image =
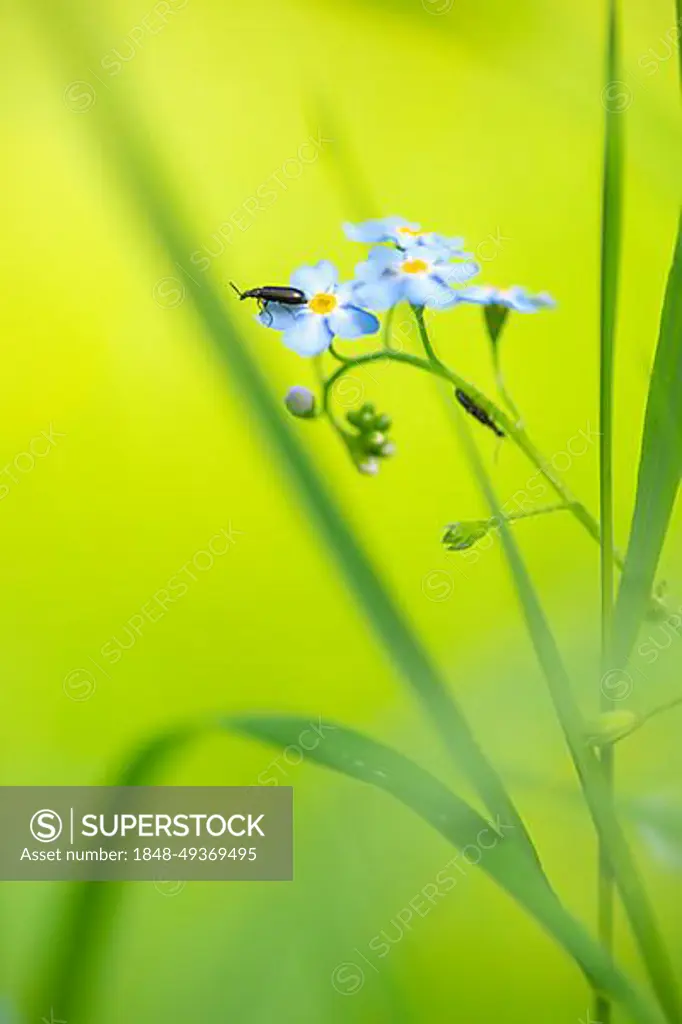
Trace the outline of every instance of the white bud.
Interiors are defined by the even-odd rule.
[[[379,460],[374,457],[370,457],[358,464],[359,471],[367,475],[377,475],[379,471]]]

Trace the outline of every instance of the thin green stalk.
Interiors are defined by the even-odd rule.
[[[682,705],[682,696],[678,696],[658,706],[642,715],[642,723],[665,712],[676,708]]]
[[[613,458],[613,382],[616,318],[621,236],[623,139],[623,112],[610,109],[607,104],[606,113],[602,193],[600,316],[600,505],[601,679],[609,671],[613,650],[614,586]],[[598,854],[597,910],[598,932],[601,943],[612,953],[614,941],[614,884],[608,854],[601,839]],[[607,86],[618,79],[618,25],[616,0],[608,0],[608,33],[605,78]],[[607,794],[613,804],[615,788],[615,746],[607,745],[601,749],[600,757]],[[603,993],[594,991],[594,1017],[603,1024],[611,1024],[612,1015],[610,999]],[[600,687],[600,705],[602,713],[612,710],[615,703],[606,687]]]
[[[564,502],[560,502],[549,506],[523,511],[507,513],[504,517],[506,522],[524,519],[547,514],[557,511],[570,511],[570,506]]]
[[[500,396],[516,421],[517,425],[522,426],[523,420],[520,411],[507,388],[501,365],[499,346],[499,341],[492,346],[493,354],[493,367],[496,386]]]

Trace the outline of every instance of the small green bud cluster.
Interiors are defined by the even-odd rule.
[[[372,403],[365,403],[361,408],[347,412],[346,418],[356,432],[347,436],[348,445],[355,463],[361,472],[371,475],[378,473],[380,460],[394,455],[395,445],[387,437],[392,424],[390,417],[383,413],[377,413]]]

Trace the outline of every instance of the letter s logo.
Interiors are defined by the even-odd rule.
[[[54,842],[61,834],[63,825],[60,817],[54,810],[44,809],[37,812],[32,816],[30,824],[30,829],[33,836],[37,841],[45,843],[50,842]]]

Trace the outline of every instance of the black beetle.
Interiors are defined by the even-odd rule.
[[[506,437],[504,433],[494,422],[487,412],[482,408],[460,388],[455,389],[455,396],[462,407],[482,424],[490,428],[500,438]]]
[[[297,288],[286,286],[262,286],[241,292],[233,282],[229,282],[242,301],[247,298],[252,298],[258,301],[260,312],[266,311],[266,304],[271,302],[294,307],[306,304],[308,300],[304,292]]]
[[[242,300],[249,298],[255,299],[260,303],[274,302],[282,304],[295,306],[304,304],[308,301],[303,291],[294,287],[284,286],[262,286],[241,292],[234,283],[230,282],[233,288]]]

